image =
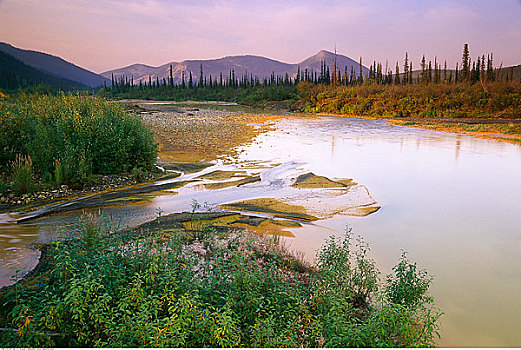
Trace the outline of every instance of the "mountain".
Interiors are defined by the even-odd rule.
[[[248,55],[240,56],[230,56],[217,59],[203,60],[187,60],[180,62],[171,62],[157,67],[153,67],[141,64],[136,64],[126,67],[115,69],[100,74],[106,78],[111,79],[112,75],[117,79],[123,77],[134,78],[134,83],[139,83],[139,81],[148,81],[149,78],[153,80],[160,79],[168,79],[170,74],[170,66],[172,66],[172,73],[175,83],[180,83],[183,73],[187,82],[190,71],[195,82],[199,80],[201,65],[203,70],[203,76],[209,78],[210,74],[214,80],[219,79],[220,73],[225,78],[229,76],[232,69],[236,77],[240,77],[247,74],[248,76],[252,75],[261,79],[270,77],[273,72],[277,76],[285,76],[287,73],[291,78],[295,77],[299,68],[303,73],[307,69],[309,73],[315,73],[320,74],[321,67],[323,60],[330,67],[331,75],[334,65],[334,53],[323,50],[316,54],[297,64],[290,64],[259,56]],[[346,56],[341,55],[337,55],[337,68],[343,74],[346,66],[350,75],[351,67],[353,67],[357,76],[359,71],[359,63]],[[363,73],[367,75],[368,69],[363,67]]]
[[[41,84],[49,85],[61,90],[82,89],[88,88],[86,86],[77,82],[45,73],[25,64],[16,58],[1,51],[0,52],[0,89],[13,90]]]
[[[300,67],[301,71],[308,69],[308,71],[311,71],[320,73],[321,65],[324,60],[326,64],[330,68],[331,74],[333,73],[335,54],[331,52],[325,50],[321,50],[315,55],[310,57],[298,64]],[[353,66],[357,75],[359,74],[359,63],[350,58],[349,57],[337,54],[336,56],[337,66],[337,71],[339,70],[343,76],[346,66],[348,71],[349,75]],[[367,74],[369,71],[366,67],[362,67],[363,74]]]
[[[0,51],[14,57],[22,62],[26,65],[48,74],[59,78],[66,79],[91,87],[95,87],[102,86],[104,83],[111,82],[102,76],[77,66],[58,57],[45,53],[29,50],[20,49],[6,43],[0,43]]]

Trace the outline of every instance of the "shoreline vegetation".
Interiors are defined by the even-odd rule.
[[[19,206],[55,200],[65,196],[80,195],[88,192],[104,190],[108,188],[150,180],[163,174],[154,171],[157,152],[157,146],[153,134],[142,122],[138,116],[127,113],[118,105],[100,98],[84,94],[26,95],[22,93],[14,97],[0,96],[0,187],[0,204],[4,210]]]
[[[313,267],[286,249],[277,237],[252,234],[247,231],[205,224],[212,213],[193,212],[160,217],[137,228],[121,230],[99,217],[88,215],[82,219],[80,236],[66,236],[61,240],[46,245],[38,270],[22,282],[0,290],[0,345],[19,347],[337,347],[393,347],[434,346],[441,312],[432,305],[433,300],[427,293],[432,278],[403,254],[391,275],[382,280],[373,260],[368,257],[369,245],[348,230],[342,238],[329,238],[317,255],[317,264]]]

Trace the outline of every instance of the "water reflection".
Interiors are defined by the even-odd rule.
[[[280,162],[290,159],[302,162],[312,171],[330,177],[351,177],[367,186],[382,208],[375,214],[361,219],[339,215],[310,227],[294,229],[295,239],[288,239],[295,250],[303,250],[311,260],[316,250],[332,230],[342,232],[347,224],[353,225],[354,231],[363,235],[373,247],[373,254],[383,271],[389,272],[403,249],[410,252],[411,257],[435,276],[432,292],[445,313],[442,324],[442,346],[520,346],[521,335],[517,328],[521,322],[521,272],[519,268],[521,245],[521,146],[453,134],[389,126],[384,123],[349,119],[332,121],[292,122],[283,126],[284,133],[289,131],[291,138],[281,132],[264,135],[262,142],[247,149],[242,158],[270,159]],[[335,152],[329,152],[331,138],[335,136]]]

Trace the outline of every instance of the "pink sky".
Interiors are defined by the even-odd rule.
[[[469,43],[472,58],[493,51],[496,65],[502,62],[504,66],[521,64],[521,0],[491,1],[487,0],[433,1],[414,0],[400,1],[323,1],[301,0],[274,1],[234,0],[203,0],[181,1],[153,0],[134,1],[112,0],[76,0],[72,1],[0,0],[0,40],[21,48],[36,50],[59,56],[78,65],[98,73],[136,63],[142,63],[155,66],[174,61],[216,58],[230,55],[249,54],[259,55],[291,63],[299,62],[322,49],[333,50],[335,42],[339,52],[357,60],[360,55],[367,62],[388,60],[391,67],[408,52],[416,69],[423,54],[429,59],[446,60],[451,67],[460,61],[463,43]]]

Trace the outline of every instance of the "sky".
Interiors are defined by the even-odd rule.
[[[521,0],[471,0],[450,1],[398,0],[390,1],[376,0],[354,1],[283,0],[273,1],[243,0],[141,0],[44,0],[0,0],[0,40],[17,47],[50,53],[97,73],[138,63],[154,66],[191,59],[208,59],[234,55],[258,55],[290,63],[297,63],[323,49],[334,51],[335,45],[339,53],[358,60],[360,56],[367,67],[374,59],[393,68],[397,60],[402,64],[406,51],[412,60],[414,68],[418,68],[423,54],[429,60],[447,61],[449,68],[460,62],[463,44],[468,42],[472,58],[493,52],[495,65],[507,66],[521,64]]]

